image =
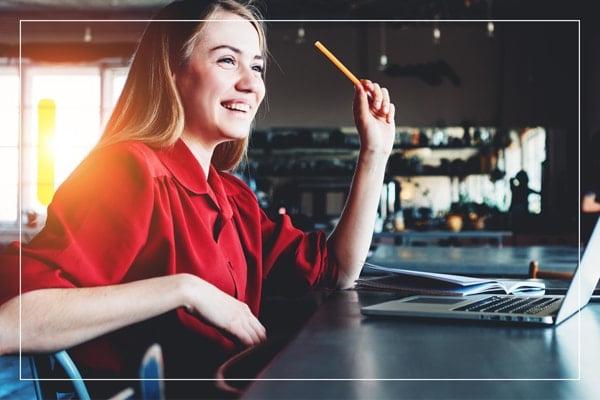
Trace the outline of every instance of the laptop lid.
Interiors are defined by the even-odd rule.
[[[555,324],[560,323],[584,307],[589,301],[600,278],[600,265],[597,264],[600,262],[600,218],[596,223],[595,227],[582,256],[563,301],[556,318]]]

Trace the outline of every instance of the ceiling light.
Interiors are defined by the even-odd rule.
[[[84,39],[83,37],[84,42],[89,43],[92,41],[92,35],[91,28],[86,26],[84,34]]]
[[[306,31],[305,30],[303,26],[300,26],[297,31],[296,42],[297,44],[301,44],[305,42]]]
[[[494,37],[495,27],[494,23],[490,21],[487,24],[487,33],[488,37],[492,38]]]
[[[441,36],[441,32],[438,26],[436,25],[433,30],[433,38],[434,44],[439,44]]]
[[[383,22],[380,26],[380,48],[379,69],[384,71],[387,66],[388,62],[386,47],[386,34],[385,25]]]
[[[380,57],[379,61],[379,65],[380,69],[385,69],[388,63],[388,60],[387,55],[383,54]]]

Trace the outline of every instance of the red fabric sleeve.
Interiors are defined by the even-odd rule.
[[[337,282],[338,268],[335,258],[329,248],[325,233],[321,231],[305,232],[294,227],[288,215],[282,215],[278,223],[272,220],[260,209],[261,219],[261,227],[263,238],[263,266],[264,276],[269,278],[269,289],[276,285],[283,291],[300,292],[310,287],[320,286],[334,288]]]
[[[338,266],[327,241],[325,233],[321,231],[311,232],[306,232],[294,227],[288,215],[283,215],[276,221],[271,220],[260,207],[254,194],[243,181],[229,174],[223,173],[222,176],[233,201],[240,219],[243,223],[238,226],[242,240],[246,245],[247,254],[260,259],[259,263],[266,290],[270,292],[283,292],[283,294],[300,293],[311,287],[319,286],[324,287],[336,287],[338,272]]]
[[[121,143],[93,153],[81,164],[57,191],[48,209],[48,217],[44,229],[27,245],[11,244],[0,259],[0,304],[19,294],[19,246],[22,252],[22,292],[45,288],[86,287],[114,284],[121,282],[139,251],[147,239],[152,210],[154,185],[152,175],[139,144]]]

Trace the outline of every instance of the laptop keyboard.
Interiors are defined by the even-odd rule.
[[[453,311],[482,312],[505,313],[536,314],[547,309],[556,302],[562,299],[558,298],[541,298],[519,297],[509,297],[491,296],[489,297],[466,305],[458,308],[453,309]]]

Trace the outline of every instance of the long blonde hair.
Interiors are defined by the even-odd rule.
[[[136,50],[125,85],[98,144],[97,148],[122,141],[137,140],[156,148],[170,147],[182,136],[184,127],[184,112],[182,103],[173,78],[173,73],[188,62],[205,22],[200,20],[208,20],[217,11],[226,11],[238,15],[252,23],[259,36],[259,44],[265,60],[267,54],[265,31],[259,12],[250,2],[243,4],[233,0],[179,0],[168,5],[159,12],[147,27]],[[246,154],[248,142],[246,139],[221,143],[216,148],[211,161],[218,170],[231,170],[236,168]],[[194,22],[178,22],[173,20],[194,20]]]

